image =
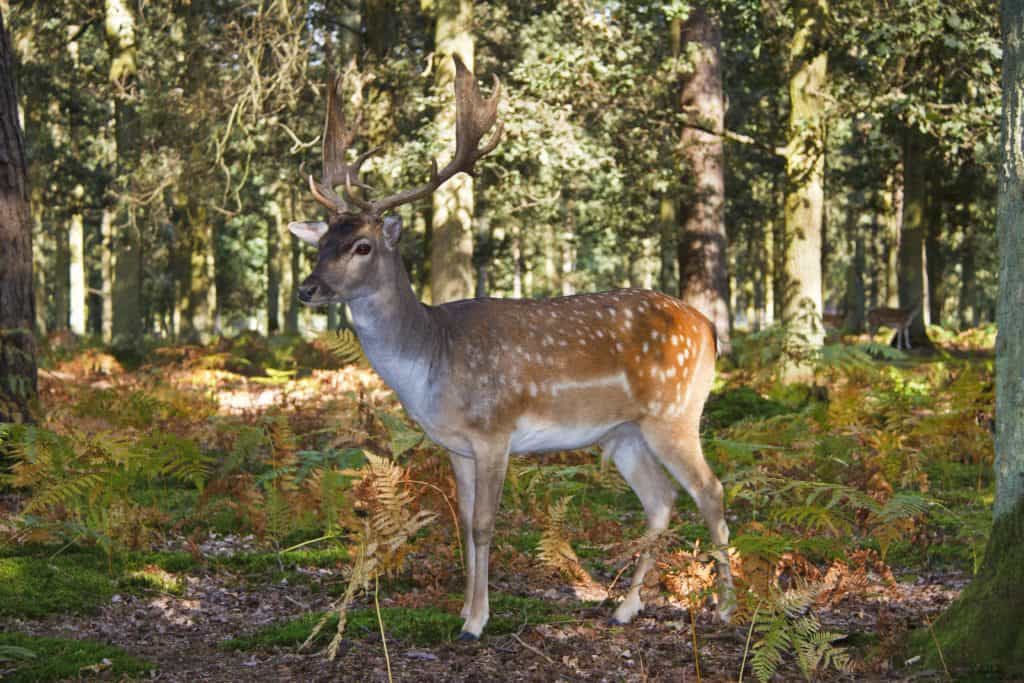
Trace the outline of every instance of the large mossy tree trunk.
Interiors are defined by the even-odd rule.
[[[13,70],[13,54],[6,28],[0,14],[0,246],[0,370],[0,422],[23,422],[33,419],[33,405],[37,391],[36,343],[34,331],[35,307],[33,284],[32,225],[28,202],[24,140],[20,126]]]
[[[997,227],[999,246],[999,288],[997,312],[995,469],[996,485],[993,527],[980,573],[934,625],[936,639],[949,666],[995,671],[1006,677],[1024,676],[1024,528],[1024,380],[1024,231],[1024,99],[1024,0],[1002,0],[1002,28],[1004,52],[1003,87],[1003,107]],[[927,635],[920,634],[919,642],[927,648]]]
[[[900,309],[909,309],[921,303],[921,311],[914,319],[910,329],[911,346],[915,348],[931,348],[933,345],[926,332],[924,310],[928,307],[927,292],[927,277],[925,244],[927,191],[927,163],[925,155],[925,139],[919,131],[907,128],[904,134],[903,146],[904,192],[902,220],[899,242],[899,268],[898,272]],[[896,336],[894,332],[892,342],[895,346]]]
[[[794,5],[796,32],[791,43],[789,94],[790,98],[789,141],[787,147],[787,183],[785,203],[785,288],[782,311],[784,320],[792,335],[795,353],[786,360],[782,375],[785,381],[812,381],[814,368],[807,357],[823,344],[822,313],[822,230],[824,215],[825,120],[827,77],[827,51],[819,40],[825,33],[824,24],[828,9],[826,0],[798,0]]]
[[[431,251],[431,298],[434,305],[473,296],[475,289],[475,277],[473,265],[473,239],[474,195],[473,180],[468,174],[458,174],[433,193],[433,203]],[[436,20],[435,43],[436,86],[443,102],[437,113],[438,136],[445,142],[446,151],[442,156],[449,159],[454,148],[455,130],[455,112],[453,104],[452,84],[454,80],[454,65],[451,55],[458,53],[471,71],[474,67],[474,45],[472,37],[473,0],[438,0],[435,4],[437,16]]]

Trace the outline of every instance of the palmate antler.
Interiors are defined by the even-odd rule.
[[[345,160],[347,150],[354,140],[363,116],[360,109],[353,126],[346,125],[344,109],[339,98],[342,77],[335,78],[328,93],[327,115],[323,143],[323,178],[319,184],[309,177],[310,189],[317,201],[335,213],[354,213],[352,206],[358,207],[361,212],[379,215],[386,211],[429,195],[448,180],[461,171],[473,175],[475,163],[495,148],[500,140],[504,124],[496,119],[501,93],[501,82],[495,75],[493,92],[490,98],[484,98],[474,77],[458,55],[453,55],[456,71],[454,86],[456,105],[456,151],[450,162],[439,171],[436,160],[432,162],[431,179],[422,185],[374,200],[364,200],[353,194],[352,188],[370,189],[359,178],[360,167],[375,150],[365,152],[349,165]],[[492,127],[495,132],[482,148],[479,143]],[[344,185],[345,200],[333,191],[333,187]]]

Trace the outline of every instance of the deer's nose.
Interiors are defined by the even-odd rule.
[[[297,293],[298,298],[301,302],[306,303],[310,302],[320,287],[316,283],[304,282],[299,287]]]

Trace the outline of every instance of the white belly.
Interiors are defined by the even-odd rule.
[[[523,416],[517,421],[515,430],[512,434],[510,444],[510,453],[517,453],[570,450],[582,448],[595,444],[619,424],[567,424],[553,422],[530,416]]]

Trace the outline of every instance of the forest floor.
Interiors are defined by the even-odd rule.
[[[922,357],[892,357],[880,362],[835,348],[821,377],[828,396],[812,388],[778,387],[760,362],[740,355],[708,405],[705,440],[709,459],[726,484],[743,604],[733,625],[720,624],[707,596],[713,569],[706,552],[707,534],[691,501],[680,499],[671,542],[658,547],[659,563],[643,590],[647,608],[627,627],[607,624],[637,552],[628,544],[643,535],[643,514],[635,497],[593,452],[572,452],[517,460],[506,483],[491,569],[492,619],[480,642],[457,642],[463,577],[450,505],[455,489],[445,458],[406,422],[392,395],[369,370],[352,365],[326,370],[322,349],[284,350],[255,337],[228,346],[164,348],[130,371],[100,349],[56,352],[39,380],[46,419],[36,428],[0,431],[0,456],[14,462],[0,509],[0,677],[6,680],[100,679],[186,681],[388,681],[433,681],[596,681],[857,680],[946,680],[950,674],[904,650],[904,635],[931,623],[967,583],[983,549],[991,499],[991,360],[968,349]],[[412,507],[437,513],[429,525],[412,536],[378,586],[385,649],[371,591],[356,595],[335,660],[323,652],[330,635],[300,649],[319,615],[336,607],[358,550],[355,529],[377,504],[358,485],[365,452],[390,454],[416,492]],[[800,617],[814,615],[814,633],[831,633],[813,666],[795,654],[809,638],[800,635]],[[563,540],[570,546],[566,562],[546,561],[544,549]],[[786,600],[802,590],[807,598],[787,611]],[[850,660],[836,668],[828,659],[839,652]],[[329,473],[344,474],[333,490]]]

